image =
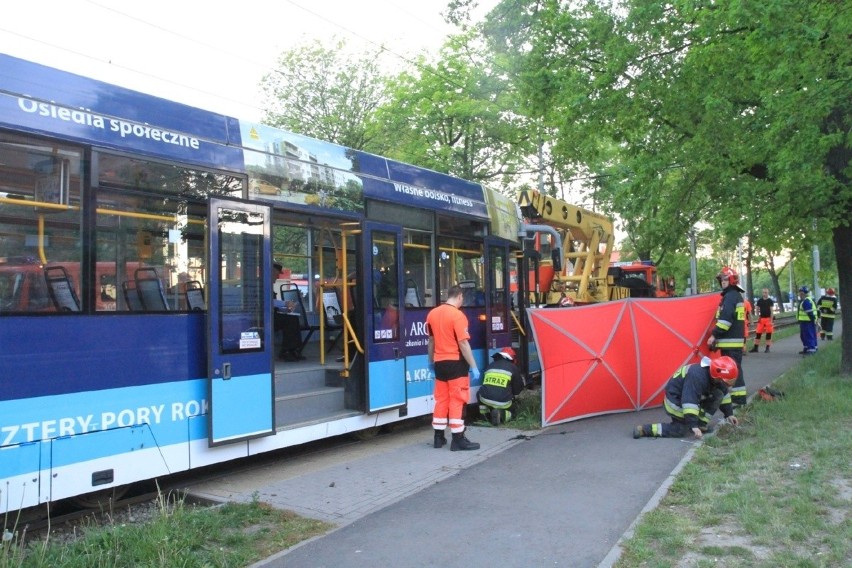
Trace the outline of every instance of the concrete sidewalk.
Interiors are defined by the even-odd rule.
[[[553,426],[534,433],[501,428],[469,427],[468,438],[482,445],[479,451],[459,452],[431,448],[432,432],[428,423],[352,445],[266,465],[237,474],[196,484],[188,489],[193,494],[218,500],[248,501],[256,497],[272,505],[336,524],[338,529],[257,563],[255,567],[376,567],[464,566],[488,563],[490,557],[504,566],[559,566],[582,567],[610,566],[618,557],[618,542],[645,510],[653,508],[666,491],[673,476],[689,458],[697,442],[692,439],[631,439],[634,424],[667,419],[661,408],[634,413],[613,414]],[[771,354],[755,353],[743,358],[746,381],[750,395],[802,360],[798,336],[775,342]]]

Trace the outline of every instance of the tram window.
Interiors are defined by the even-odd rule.
[[[210,195],[242,196],[244,182],[240,178],[224,174],[190,169],[177,166],[112,155],[101,155],[100,160],[96,243],[97,268],[100,287],[98,294],[105,300],[97,303],[98,311],[127,311],[131,308],[125,295],[116,291],[124,289],[139,268],[154,268],[161,279],[169,310],[190,311],[186,301],[186,283],[190,281],[204,282],[206,197]]]
[[[29,137],[0,133],[0,267],[0,312],[51,312],[56,310],[47,293],[42,266],[46,264],[61,264],[72,274],[75,291],[79,297],[80,287],[79,275],[81,242],[81,220],[80,205],[82,152],[75,148]]]
[[[438,241],[439,259],[439,284],[441,288],[441,302],[445,301],[446,289],[453,285],[462,285],[465,290],[464,306],[485,305],[483,278],[484,265],[482,245],[479,243],[446,237],[440,237]]]
[[[282,290],[288,290],[295,286],[303,293],[303,303],[307,311],[312,312],[312,294],[314,293],[312,283],[313,264],[309,251],[313,236],[311,229],[290,225],[276,224],[273,229],[273,258],[282,265],[283,270],[275,287]]]
[[[375,342],[397,341],[400,337],[398,296],[397,267],[398,258],[395,253],[396,239],[394,234],[380,231],[374,231],[371,246],[371,267],[373,295],[376,304],[373,308],[373,338]]]
[[[455,235],[466,237],[484,237],[486,234],[486,226],[484,223],[468,219],[444,216],[439,216],[438,223],[438,230],[439,234],[444,236]]]
[[[403,270],[405,282],[404,301],[407,308],[426,307],[435,307],[433,268],[434,264],[432,237],[431,233],[409,230],[405,230],[403,234]]]
[[[367,217],[374,220],[386,222],[390,220],[409,229],[415,229],[432,232],[434,227],[434,216],[433,212],[427,209],[421,209],[378,201],[369,201],[367,205]]]
[[[489,253],[490,275],[491,313],[491,331],[506,331],[508,328],[508,301],[506,275],[506,268],[505,263],[506,259],[504,249],[500,247],[489,247]]]

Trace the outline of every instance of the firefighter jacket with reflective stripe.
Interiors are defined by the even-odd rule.
[[[745,310],[742,295],[736,286],[729,286],[721,292],[721,301],[716,313],[716,324],[711,334],[716,338],[716,346],[720,349],[731,349],[742,348],[744,344]]]
[[[836,297],[834,296],[823,295],[817,302],[818,310],[822,318],[835,318],[837,309],[838,301]]]
[[[478,395],[480,400],[492,401],[496,403],[510,403],[514,397],[521,393],[525,385],[524,379],[517,366],[508,360],[498,356],[488,367],[482,377],[482,385],[479,390]]]
[[[797,321],[802,322],[815,322],[816,318],[816,313],[814,301],[810,296],[805,296],[799,303],[797,314]]]
[[[710,377],[709,368],[696,363],[682,367],[670,378],[665,388],[666,396],[666,410],[672,415],[683,419],[689,429],[698,426],[702,403],[706,399],[712,398],[714,391],[719,390],[724,394],[719,407],[726,418],[733,414],[732,401],[728,387],[723,382],[714,380]]]

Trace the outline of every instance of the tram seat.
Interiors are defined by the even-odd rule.
[[[342,336],[344,326],[343,317],[337,290],[325,290],[322,295],[323,307],[326,316],[325,323],[325,329],[328,334],[328,345],[325,352],[330,352],[336,345]]]
[[[297,285],[291,284],[291,288],[287,290],[281,290],[281,299],[286,305],[290,307],[290,313],[299,315],[299,331],[308,333],[303,337],[300,349],[300,353],[310,340],[314,332],[320,329],[319,325],[312,325],[309,321],[305,309],[302,294]]]
[[[80,303],[75,291],[74,285],[70,278],[66,269],[62,266],[44,266],[44,273],[50,297],[58,312],[77,312],[81,311]]]
[[[406,282],[406,289],[404,299],[405,307],[423,307],[423,302],[420,296],[417,284],[413,279],[409,278]]]
[[[205,311],[205,304],[203,288],[200,282],[195,280],[187,282],[185,286],[185,296],[187,309],[191,311]]]
[[[122,289],[127,309],[131,311],[143,311],[144,309],[141,303],[136,287],[135,280],[129,280],[122,283]]]
[[[138,268],[135,272],[135,285],[142,307],[144,311],[167,311],[169,310],[163,287],[162,282],[158,276],[155,268],[151,267]]]

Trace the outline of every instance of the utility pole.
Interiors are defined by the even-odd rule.
[[[794,293],[794,287],[793,264],[793,260],[791,257],[789,264],[789,287],[788,298],[791,305],[792,306],[795,298]]]
[[[819,285],[820,256],[818,245],[815,243],[813,246],[813,267],[814,281],[813,294],[815,299],[821,295]],[[815,236],[817,225],[815,219],[813,225]]]
[[[697,295],[698,291],[697,278],[696,242],[696,234],[694,228],[689,231],[690,247],[690,285],[691,295]]]

